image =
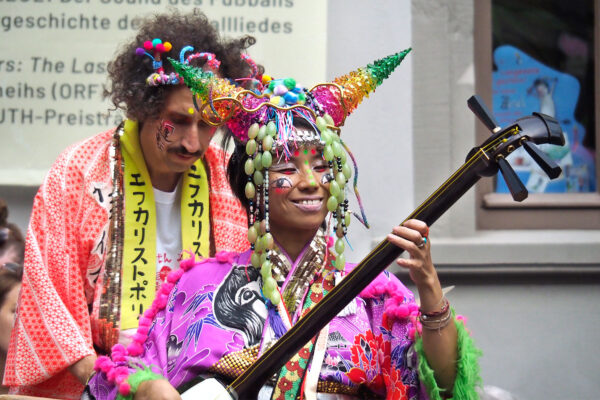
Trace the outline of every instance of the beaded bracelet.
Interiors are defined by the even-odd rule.
[[[452,313],[447,311],[446,315],[433,319],[422,314],[419,317],[419,321],[421,322],[421,326],[426,329],[431,330],[436,330],[440,331],[441,329],[445,327],[449,324],[452,317]]]
[[[421,315],[425,315],[424,316],[433,318],[438,316],[443,315],[449,310],[449,302],[445,296],[443,296],[439,303],[443,303],[441,310],[437,311],[427,312],[423,312],[420,308],[419,310]]]

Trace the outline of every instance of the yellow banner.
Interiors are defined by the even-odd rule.
[[[151,306],[156,294],[156,210],[151,182],[139,144],[138,126],[136,122],[127,120],[125,124],[121,145],[124,164],[125,222],[123,248],[121,295],[121,317],[120,330],[137,328],[139,315]],[[197,256],[208,257],[210,253],[209,186],[205,168],[201,158],[184,174],[181,201],[181,224],[183,249],[193,251]]]

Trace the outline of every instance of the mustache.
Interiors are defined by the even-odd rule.
[[[201,150],[192,153],[188,151],[185,147],[181,146],[176,146],[178,147],[174,147],[167,149],[167,153],[171,153],[184,156],[190,156],[201,157],[203,153]]]

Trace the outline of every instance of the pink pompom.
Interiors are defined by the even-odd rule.
[[[161,287],[161,292],[165,293],[166,295],[170,294],[171,290],[173,289],[174,285],[175,284],[171,283],[165,282],[167,283],[163,283]]]
[[[100,372],[101,371],[106,372],[111,368],[115,365],[114,364],[111,359],[107,356],[99,356],[96,361],[94,367],[94,368],[96,372]]]
[[[464,324],[466,324],[467,320],[467,317],[462,315],[457,314],[455,317],[455,318],[457,321],[461,321]]]
[[[144,317],[151,320],[151,321],[153,320],[155,316],[157,311],[154,307],[151,307],[145,311],[143,315],[143,317]]]
[[[139,330],[138,333],[134,334],[133,339],[135,341],[139,343],[144,343],[147,337],[146,335],[139,333]]]
[[[408,306],[410,314],[414,314],[418,313],[419,309],[418,305],[415,303],[409,303]]]
[[[158,44],[157,44],[155,48],[158,52],[163,53],[165,52],[165,49],[164,44],[160,43]]]
[[[180,263],[180,268],[185,271],[189,270],[189,269],[195,265],[195,258],[186,258],[188,259],[183,259]]]
[[[126,354],[126,350],[124,346],[122,344],[118,343],[114,345],[111,350],[111,354],[113,359],[113,361],[115,356],[120,357],[125,355]]]
[[[407,318],[409,315],[410,314],[408,305],[402,304],[398,306],[397,306],[394,311],[395,316],[399,318]]]
[[[110,383],[114,383],[116,378],[117,372],[116,368],[115,368],[110,369],[106,374],[107,378]]]
[[[327,248],[332,248],[334,245],[335,241],[333,237],[334,236],[329,236],[327,240]]]
[[[181,273],[177,271],[183,271],[181,270],[174,270],[176,271],[171,271],[167,276],[167,282],[169,283],[173,283],[173,284],[177,282],[181,276]]]
[[[147,51],[149,51],[153,49],[153,46],[152,41],[145,41],[143,45],[144,49]]]
[[[221,251],[216,254],[215,257],[216,260],[221,263],[225,263],[229,261],[229,253],[225,251]]]
[[[128,382],[122,382],[119,386],[119,393],[123,396],[129,396],[131,392],[131,387]]]
[[[138,328],[137,332],[143,335],[147,335],[149,331],[149,327],[144,325],[145,326],[140,325]]]
[[[143,348],[141,344],[137,342],[133,341],[135,342],[130,343],[127,349],[129,354],[132,356],[138,356],[142,354],[143,352]]]
[[[162,293],[159,293],[158,297],[155,300],[154,305],[159,309],[164,309],[166,306],[168,302],[168,296]]]
[[[153,320],[145,316],[141,316],[139,320],[139,325],[140,327],[144,326],[147,327],[151,325],[152,321]]]
[[[416,329],[413,327],[411,327],[408,331],[408,335],[409,339],[414,341],[416,332]]]

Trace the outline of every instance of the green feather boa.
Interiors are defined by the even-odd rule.
[[[422,384],[425,384],[426,388],[431,400],[453,399],[460,400],[476,400],[480,398],[476,388],[481,385],[481,380],[479,368],[478,359],[481,355],[481,351],[475,347],[474,343],[463,323],[455,320],[458,337],[457,347],[458,353],[458,358],[456,367],[457,373],[452,392],[452,397],[443,397],[445,390],[439,388],[435,379],[433,370],[428,363],[425,356],[422,339],[418,337],[415,344],[415,348],[417,352],[419,360],[419,376]]]

